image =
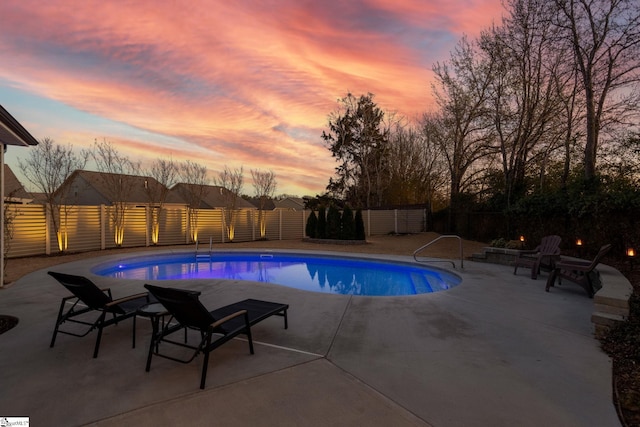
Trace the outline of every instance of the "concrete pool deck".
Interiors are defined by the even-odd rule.
[[[461,285],[447,291],[407,297],[360,297],[318,294],[274,285],[226,280],[214,281],[160,282],[164,285],[201,290],[204,305],[213,308],[242,299],[253,298],[289,303],[289,329],[284,331],[281,318],[270,318],[252,328],[257,351],[251,356],[244,341],[235,340],[212,353],[205,391],[198,388],[202,357],[186,365],[154,357],[150,373],[144,371],[150,324],[141,318],[137,326],[138,347],[131,349],[129,322],[105,330],[98,359],[91,358],[96,333],[83,338],[60,335],[53,349],[48,347],[60,299],[68,293],[42,269],[24,276],[16,284],[0,293],[0,313],[19,317],[19,325],[0,336],[0,416],[28,416],[32,425],[148,426],[181,424],[198,425],[264,425],[485,426],[620,426],[612,400],[610,358],[601,351],[590,320],[594,305],[581,288],[568,283],[544,293],[546,274],[532,281],[526,269],[514,277],[511,267],[466,261],[463,270],[454,270],[464,279]],[[95,278],[102,285],[111,287],[115,297],[143,291],[142,282]],[[88,261],[74,261],[50,269],[90,276]],[[412,258],[397,255],[384,258],[403,260]]]

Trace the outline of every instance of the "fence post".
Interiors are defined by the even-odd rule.
[[[261,224],[257,223],[256,216],[257,215],[255,215],[257,211],[253,210],[255,211],[251,211],[251,222],[252,240],[254,241],[256,240],[255,235],[256,228],[256,224],[257,224],[259,228]],[[258,220],[259,222],[260,215],[258,215]]]
[[[398,234],[398,210],[396,209],[394,209],[394,233],[397,234]]]
[[[151,216],[150,209],[151,209],[149,205],[145,206],[145,247],[149,247],[150,245],[150,220]]]
[[[191,229],[191,223],[190,219],[191,219],[190,207],[187,206],[185,210],[185,225],[186,223],[185,231],[186,229],[185,238],[185,244],[189,244],[190,243]]]
[[[221,231],[222,243],[225,243],[226,241],[226,216],[223,209],[220,210],[221,216],[221,225],[222,223]]]
[[[45,210],[45,254],[50,256],[51,252],[50,232],[51,216],[49,206],[49,204],[45,204],[44,206]]]
[[[104,205],[100,205],[100,234],[101,243],[100,245],[102,251],[106,248],[106,206]]]
[[[283,240],[282,231],[282,209],[278,210],[279,216],[279,240]]]

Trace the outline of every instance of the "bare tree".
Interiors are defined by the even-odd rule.
[[[509,0],[507,4],[510,13],[504,17],[501,26],[495,26],[483,32],[480,39],[481,54],[485,56],[487,62],[493,63],[493,71],[488,92],[488,114],[495,126],[496,141],[502,169],[506,206],[510,206],[515,196],[524,194],[527,189],[526,175],[538,158],[543,157],[552,149],[556,148],[560,139],[556,131],[558,127],[557,118],[562,112],[562,102],[556,91],[556,75],[565,57],[554,41],[550,15],[554,12],[544,0]]]
[[[259,218],[260,237],[264,239],[266,235],[266,220],[265,207],[268,200],[273,198],[277,185],[275,173],[272,170],[263,172],[258,170],[251,169],[253,184],[255,195],[258,199],[259,203],[259,208],[258,212]]]
[[[2,288],[5,283],[7,268],[8,254],[10,250],[12,240],[14,236],[15,226],[14,222],[19,213],[14,204],[5,202],[3,206],[4,208],[4,217],[3,215],[4,222],[3,226],[4,238],[4,253],[2,254],[3,270],[4,276],[0,282],[0,288]],[[18,190],[14,190],[4,197],[7,199],[12,199]]]
[[[558,13],[557,24],[564,32],[566,42],[573,51],[574,66],[578,71],[586,105],[586,141],[584,149],[584,172],[586,180],[595,177],[597,153],[601,132],[608,122],[623,122],[628,119],[629,113],[635,113],[639,94],[629,89],[640,83],[640,10],[637,0],[554,0]]]
[[[460,196],[468,173],[479,160],[493,154],[496,148],[492,147],[493,133],[492,123],[488,120],[487,107],[488,91],[492,80],[494,63],[481,60],[474,48],[465,37],[459,43],[452,53],[449,62],[437,63],[433,68],[436,79],[433,89],[440,112],[431,116],[426,122],[431,126],[428,132],[438,141],[448,166],[450,178],[450,201],[451,205],[449,223],[450,229],[454,230],[453,214],[460,209]]]
[[[146,175],[152,177],[155,181],[145,181],[145,189],[149,202],[149,206],[151,218],[151,235],[153,244],[157,244],[159,237],[159,219],[167,197],[169,193],[169,189],[176,183],[178,172],[177,164],[171,159],[156,159],[152,164]]]
[[[430,206],[435,194],[442,186],[445,180],[446,172],[442,157],[439,153],[439,149],[434,142],[423,130],[414,126],[403,126],[401,122],[397,122],[394,128],[389,132],[388,175],[388,190],[385,199],[392,204],[413,204],[426,203]]]
[[[53,230],[55,231],[59,250],[66,251],[68,242],[67,227],[67,218],[74,206],[70,195],[71,187],[62,185],[74,171],[84,169],[89,156],[89,152],[81,151],[79,155],[75,153],[71,145],[64,146],[56,144],[51,138],[44,138],[38,145],[29,150],[29,155],[24,161],[18,159],[19,166],[26,179],[34,185],[37,191],[43,194],[51,221]]]
[[[237,203],[243,184],[243,168],[236,169],[232,170],[226,166],[222,172],[220,172],[218,177],[215,181],[216,185],[222,187],[222,194],[225,202],[224,213],[225,224],[227,231],[227,235],[230,241],[233,241],[235,236],[235,226],[237,215]]]
[[[100,143],[95,140],[92,155],[103,180],[105,190],[112,203],[110,211],[110,215],[114,231],[114,240],[117,246],[121,246],[124,239],[124,234],[125,218],[129,205],[128,201],[135,187],[140,170],[140,163],[131,161],[128,157],[119,153],[112,143],[105,140]]]
[[[198,222],[199,210],[203,199],[207,196],[209,189],[209,180],[206,166],[199,165],[189,160],[178,165],[178,174],[181,182],[185,184],[179,187],[181,195],[187,202],[189,207],[188,214],[190,237],[192,242],[197,242],[198,238]]]

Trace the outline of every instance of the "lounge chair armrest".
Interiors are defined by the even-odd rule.
[[[210,325],[210,328],[213,329],[236,317],[241,316],[247,314],[247,310],[240,310],[216,321]]]
[[[148,299],[148,293],[144,292],[146,293],[143,293],[132,295],[114,300],[104,305],[107,307],[115,306],[124,302],[135,300],[143,297],[147,297]]]

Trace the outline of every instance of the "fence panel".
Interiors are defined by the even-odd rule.
[[[368,215],[364,215],[370,217],[370,224],[366,224],[365,229],[369,231],[369,235],[378,235],[391,233],[395,232],[395,210],[371,210]]]
[[[273,210],[271,211],[264,211],[265,218],[266,224],[266,233],[265,238],[268,240],[280,240],[280,214],[278,210]],[[257,237],[259,239],[259,227]]]
[[[147,242],[147,211],[146,207],[137,207],[128,209],[125,214],[125,234],[123,242],[123,247],[135,247],[146,246]]]
[[[159,227],[158,245],[171,245],[184,244],[186,240],[186,208],[165,208],[160,212]]]
[[[73,248],[72,251],[86,251],[99,250],[101,247],[101,206],[74,206],[68,210],[67,221],[68,248]],[[59,251],[55,234],[55,230],[51,230],[51,252],[55,253]]]
[[[209,242],[210,238],[215,243],[227,242],[226,233],[223,241],[222,219],[222,210],[208,210],[202,209],[198,211],[198,238],[199,242]]]
[[[301,211],[294,211],[282,210],[282,227],[281,240],[300,239],[304,238],[304,224],[306,224],[306,217],[304,216],[305,212]]]
[[[396,215],[397,221],[397,233],[417,233],[423,231],[425,228],[425,209],[407,209],[405,210],[398,210]]]
[[[249,210],[243,209],[235,212],[235,233],[233,241],[236,242],[243,242],[250,241],[254,240],[254,232],[253,228],[255,224],[254,215],[253,217],[254,210]]]
[[[46,250],[46,227],[45,210],[43,205],[6,205],[7,218],[11,218],[11,227],[13,235],[11,239],[5,239],[5,244],[8,249],[7,257],[17,257],[39,255],[45,254]]]

